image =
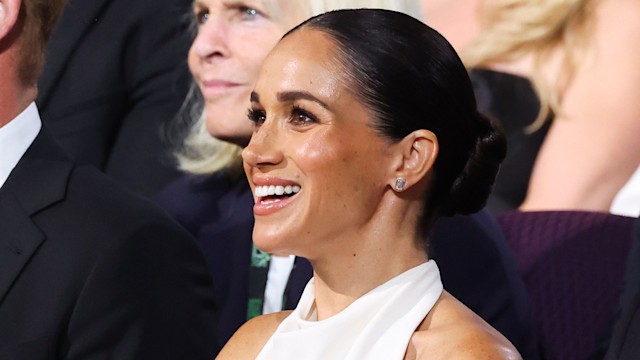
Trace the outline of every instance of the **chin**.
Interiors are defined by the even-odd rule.
[[[238,145],[244,147],[248,144],[251,136],[251,132],[244,131],[244,129],[228,128],[221,128],[217,126],[211,126],[207,125],[207,132],[213,137],[220,140]]]
[[[241,143],[246,147],[253,132],[253,124],[246,118],[246,108],[241,109],[237,106],[227,105],[229,106],[220,106],[221,104],[217,104],[217,106],[210,106],[205,108],[206,117],[205,124],[207,132],[212,136],[218,139],[236,144]]]
[[[260,230],[259,226],[255,226],[253,234],[253,242],[257,248],[265,252],[276,255],[288,255],[293,254],[291,247],[286,237],[276,234],[265,234],[265,231]]]

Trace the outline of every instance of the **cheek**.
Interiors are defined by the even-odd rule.
[[[296,162],[304,174],[310,176],[315,176],[324,174],[328,174],[336,168],[330,166],[335,163],[337,157],[339,157],[339,150],[333,144],[328,142],[323,135],[314,135],[307,138],[306,137],[302,143],[295,147]]]
[[[198,57],[195,53],[195,51],[192,46],[188,51],[187,61],[189,69],[193,77],[198,78],[199,72],[198,61]]]
[[[240,93],[236,96],[230,96],[212,101],[205,101],[205,112],[206,116],[205,123],[209,134],[223,140],[228,140],[228,137],[238,138],[243,137],[250,138],[253,128],[253,124],[246,118],[246,111],[249,105],[249,91],[245,94]]]
[[[297,149],[297,156],[300,168],[313,182],[313,186],[323,194],[335,194],[340,197],[339,202],[346,201],[345,195],[350,198],[359,196],[365,192],[371,192],[376,184],[378,179],[373,162],[364,151],[349,144],[350,139],[334,139],[330,141],[320,136],[314,136]]]
[[[255,83],[263,63],[269,53],[275,46],[283,34],[280,31],[268,30],[256,31],[247,32],[239,36],[235,48],[236,55],[240,60],[245,72],[252,77],[246,80]]]

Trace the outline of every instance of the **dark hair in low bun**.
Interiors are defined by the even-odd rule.
[[[452,216],[458,213],[463,214],[472,214],[483,208],[492,189],[494,181],[500,165],[506,154],[506,141],[502,133],[491,126],[485,126],[484,131],[477,139],[475,147],[469,154],[469,158],[464,168],[452,184],[447,198],[441,209],[441,216]],[[489,120],[481,113],[477,113],[479,124],[490,124]]]
[[[438,137],[439,154],[434,165],[432,186],[426,195],[427,200],[422,217],[423,230],[428,230],[439,215],[449,216],[458,213],[467,214],[479,210],[484,204],[491,189],[500,163],[505,156],[506,144],[504,137],[494,128],[489,120],[478,112],[474,93],[466,69],[453,48],[440,34],[420,21],[402,13],[377,9],[335,10],[309,19],[285,35],[306,28],[322,31],[336,43],[336,58],[342,65],[354,95],[371,110],[374,119],[372,126],[383,136],[397,142],[412,132],[421,129],[431,130]]]

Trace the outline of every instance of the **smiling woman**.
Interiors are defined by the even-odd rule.
[[[289,41],[282,44],[288,51],[277,51],[264,65],[261,77],[253,94],[250,118],[257,126],[249,146],[244,151],[245,168],[251,185],[266,186],[282,183],[290,183],[300,186],[301,190],[295,196],[286,198],[258,197],[254,209],[256,220],[254,231],[254,243],[264,251],[279,253],[293,253],[313,261],[316,252],[333,242],[342,243],[346,253],[358,255],[358,243],[353,244],[352,250],[347,250],[342,238],[348,231],[353,242],[356,234],[384,213],[375,214],[384,188],[386,169],[384,165],[393,155],[393,141],[379,136],[370,122],[371,113],[348,89],[347,79],[338,75],[343,72],[343,66],[333,58],[325,55],[332,52],[331,41],[319,32],[303,32],[295,37],[305,37],[309,41],[303,44]],[[423,148],[433,154],[437,149],[437,144],[424,142]],[[369,166],[374,159],[379,166]],[[281,242],[295,240],[290,243]]]
[[[243,152],[244,167],[255,197],[253,242],[261,249],[276,254],[294,254],[311,260],[315,276],[308,284],[295,311],[280,313],[255,318],[240,329],[219,355],[221,359],[298,359],[303,352],[306,359],[433,359],[468,358],[516,359],[520,357],[509,341],[444,290],[437,265],[427,256],[424,233],[439,216],[475,212],[483,206],[506,150],[504,139],[477,110],[471,84],[465,69],[452,47],[436,31],[404,14],[382,10],[341,10],[311,18],[287,34],[267,57],[252,94],[249,117],[255,124],[252,138]],[[290,187],[300,191],[288,193],[278,189]]]
[[[189,63],[194,79],[193,93],[196,104],[187,116],[191,131],[185,140],[180,165],[188,174],[166,188],[156,200],[195,236],[207,259],[215,282],[217,309],[217,342],[220,348],[247,319],[265,313],[295,308],[312,273],[310,263],[302,257],[272,256],[255,248],[252,242],[254,215],[266,219],[299,208],[308,198],[335,216],[346,207],[355,210],[355,200],[370,198],[370,206],[362,205],[367,212],[375,208],[382,190],[373,181],[379,175],[375,156],[383,160],[389,155],[372,145],[383,143],[388,152],[405,133],[379,137],[386,125],[372,126],[368,120],[372,111],[384,111],[371,103],[387,104],[387,100],[365,102],[357,78],[334,77],[345,68],[337,51],[328,56],[310,43],[300,47],[300,51],[310,51],[321,63],[316,64],[317,74],[302,73],[302,62],[289,62],[283,69],[297,81],[313,81],[313,84],[299,84],[271,93],[255,86],[262,62],[283,34],[312,14],[346,7],[359,8],[379,7],[396,10],[415,17],[420,17],[418,0],[195,0],[192,15],[195,36],[189,55]],[[447,289],[503,333],[521,350],[534,349],[536,344],[526,292],[500,231],[488,212],[484,210],[476,214],[454,217],[435,226],[431,237],[427,225],[422,237],[430,237],[430,249],[439,262]],[[298,172],[283,172],[271,179],[257,175],[253,192],[244,176],[241,153],[255,131],[264,127],[265,132],[256,133],[253,149],[260,157],[254,161],[279,163],[283,152],[270,150],[275,136],[290,146],[297,146],[296,154],[283,161],[300,161]],[[289,131],[286,136],[270,131],[273,115],[287,120],[279,123]],[[259,243],[265,250],[278,248],[277,229],[273,227],[274,244],[264,236]],[[428,117],[430,113],[417,111],[402,110],[407,116]],[[334,217],[335,224],[344,224],[347,215]],[[400,83],[398,95],[411,90]],[[296,221],[288,231],[302,231]],[[358,210],[353,216],[362,222],[363,213]],[[367,133],[352,126],[366,124]],[[299,214],[302,221],[313,214],[308,212]],[[337,142],[336,147],[327,147],[324,142]],[[308,174],[314,174],[313,181],[302,179]],[[402,179],[392,179],[394,185],[402,185]],[[460,248],[469,256],[460,260]],[[394,53],[389,64],[399,63]],[[361,171],[360,180],[350,170]],[[315,223],[318,231],[330,231]],[[407,177],[404,188],[413,186]],[[414,94],[422,102],[423,92]],[[258,226],[272,226],[266,220]],[[434,193],[446,192],[436,186]],[[365,74],[376,69],[362,68]],[[282,248],[280,254],[293,253]],[[332,177],[315,178],[325,173]],[[440,158],[446,158],[448,152],[441,153]],[[263,146],[268,151],[255,151]],[[261,200],[254,204],[254,195]],[[354,122],[344,121],[352,116]],[[369,61],[365,55],[363,65]]]

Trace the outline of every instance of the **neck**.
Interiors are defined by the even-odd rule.
[[[396,276],[428,260],[427,254],[420,244],[423,240],[418,237],[416,221],[420,202],[415,202],[404,209],[403,213],[391,214],[383,208],[367,225],[362,228],[342,234],[338,240],[330,242],[340,247],[331,251],[323,251],[324,255],[310,260],[314,269],[316,306],[319,320],[328,318],[343,310],[361,296]],[[391,206],[387,208],[397,208],[397,206]]]
[[[19,65],[18,60],[21,59],[20,52],[20,47],[16,45],[14,37],[10,36],[0,39],[0,46],[0,80],[0,110],[0,127],[4,126],[12,120],[18,115],[36,98],[37,92],[37,88],[36,84],[26,85],[19,76]],[[15,31],[11,34],[17,34]]]
[[[3,81],[2,88],[0,88],[0,127],[3,127],[20,114],[23,110],[27,108],[29,104],[35,100],[37,93],[36,86],[26,87],[19,85],[19,81],[10,77],[3,77]]]

